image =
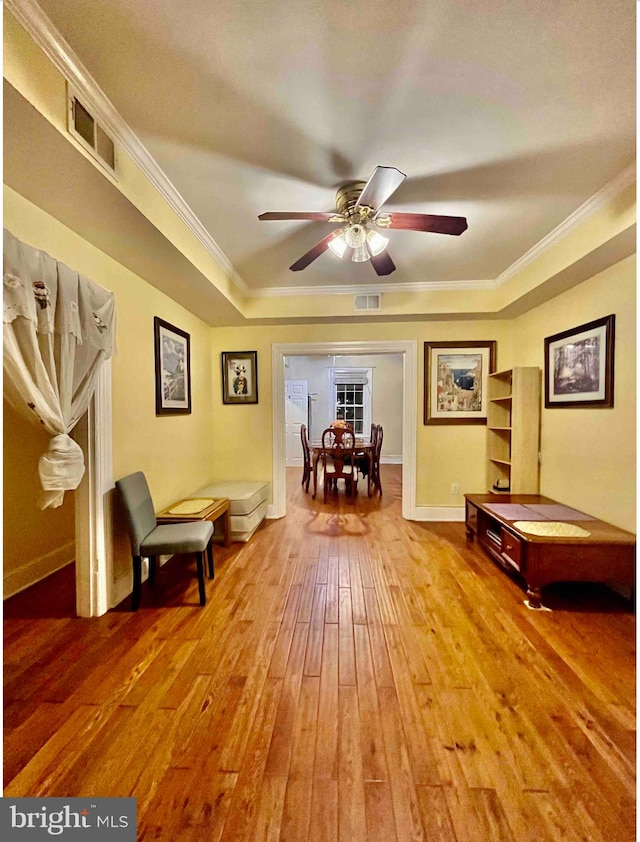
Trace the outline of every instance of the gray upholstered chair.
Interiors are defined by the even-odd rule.
[[[208,558],[208,576],[212,579],[214,575],[212,542],[213,524],[208,521],[162,524],[157,524],[152,500],[146,479],[142,472],[137,472],[119,479],[115,483],[127,514],[133,564],[133,577],[132,610],[136,611],[140,604],[142,573],[142,557],[149,557],[149,586],[153,585],[157,557],[164,554],[189,553],[196,553],[200,605],[204,605],[206,601],[204,574],[204,557],[206,551]]]

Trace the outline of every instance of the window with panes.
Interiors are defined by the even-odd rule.
[[[365,393],[364,395],[365,386],[361,384],[339,384],[335,386],[336,392],[336,397],[335,401],[336,411],[335,415],[336,419],[343,420],[352,426],[355,434],[363,435],[365,407],[364,404]]]

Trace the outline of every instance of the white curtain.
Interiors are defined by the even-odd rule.
[[[69,434],[88,407],[101,363],[114,352],[115,322],[114,295],[48,255],[20,241],[4,229],[4,396],[17,412],[32,423],[42,425],[51,437],[48,447],[38,463],[43,494],[39,502],[41,509],[61,506],[65,490],[77,489],[85,470],[82,450]]]

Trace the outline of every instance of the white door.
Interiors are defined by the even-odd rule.
[[[295,466],[303,464],[303,457],[300,430],[301,424],[308,424],[308,380],[286,380],[285,385],[286,394],[285,405],[286,443],[286,466]]]

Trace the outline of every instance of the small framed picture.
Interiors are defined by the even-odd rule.
[[[154,323],[156,399],[156,414],[191,414],[190,339],[189,334],[155,316]]]
[[[222,352],[222,370],[223,404],[258,404],[257,351],[243,351],[241,352]]]
[[[545,338],[545,408],[612,408],[614,399],[614,345],[615,315],[611,314],[580,326]]]
[[[488,375],[495,370],[496,341],[438,342],[425,343],[425,387],[424,424],[487,424],[487,387]]]

